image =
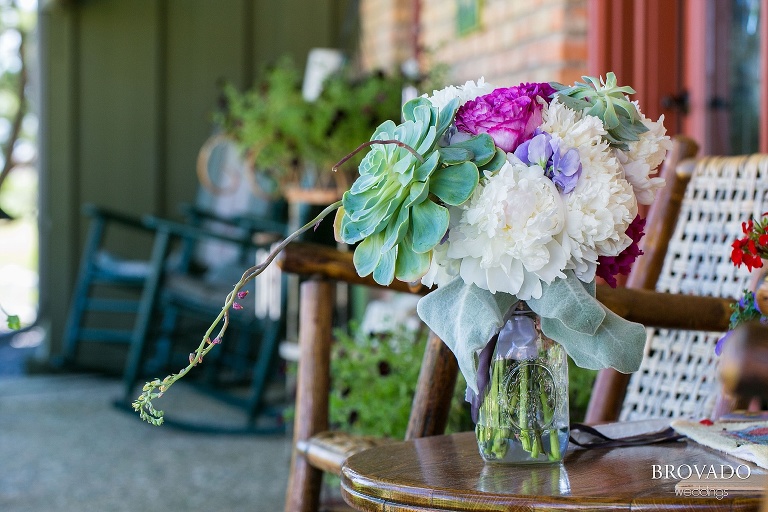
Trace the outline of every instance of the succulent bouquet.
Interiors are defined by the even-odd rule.
[[[411,100],[402,107],[402,122],[385,121],[357,151],[369,149],[359,166],[359,176],[342,198],[290,237],[263,263],[246,272],[230,293],[220,314],[190,358],[190,365],[178,374],[148,383],[133,407],[154,424],[162,423],[162,413],[150,403],[197,363],[222,339],[230,311],[243,285],[263,270],[287,243],[336,209],[335,228],[339,241],[355,245],[354,262],[357,272],[387,286],[395,279],[438,287],[419,301],[418,314],[453,351],[470,390],[479,396],[477,355],[501,328],[506,313],[521,300],[540,316],[543,333],[561,344],[578,366],[595,369],[611,366],[626,373],[638,369],[645,339],[645,328],[614,315],[594,298],[596,276],[615,284],[616,273],[626,273],[637,255],[644,222],[637,214],[639,204],[649,204],[664,180],[654,175],[670,144],[661,120],[648,120],[628,97],[634,90],[619,86],[612,72],[602,80],[590,77],[572,86],[544,82],[496,89],[481,79]],[[223,326],[216,337],[211,333],[223,321]]]

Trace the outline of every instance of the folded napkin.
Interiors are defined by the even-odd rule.
[[[684,435],[696,442],[713,449],[721,451],[738,458],[752,462],[761,467],[768,469],[768,421],[735,422],[731,421],[713,422],[699,422],[687,420],[675,420],[669,425],[678,433]]]

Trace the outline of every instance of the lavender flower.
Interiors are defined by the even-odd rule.
[[[536,130],[534,137],[524,142],[518,146],[514,153],[526,165],[537,165],[543,168],[546,176],[552,180],[561,192],[567,194],[574,190],[582,171],[582,167],[578,151],[573,148],[561,147],[561,140],[553,138],[549,133]]]
[[[542,122],[542,105],[536,98],[540,97],[546,102],[555,91],[548,83],[526,83],[515,87],[496,89],[491,93],[469,101],[459,108],[455,119],[457,128],[461,131],[473,134],[488,133],[498,147],[507,152],[513,151],[522,143],[531,138],[535,130]]]

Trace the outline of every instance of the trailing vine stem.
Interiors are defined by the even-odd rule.
[[[177,373],[167,376],[162,380],[156,379],[146,383],[142,389],[142,393],[132,405],[133,409],[139,412],[141,418],[154,425],[161,425],[163,421],[163,411],[155,409],[152,403],[153,399],[162,397],[163,393],[184,376],[198,364],[202,362],[204,358],[215,346],[221,342],[229,325],[230,311],[241,289],[249,282],[264,271],[287,245],[303,233],[315,226],[329,214],[341,206],[343,201],[339,200],[327,207],[312,220],[292,233],[273,249],[263,262],[250,268],[243,273],[240,279],[234,286],[233,290],[227,295],[224,306],[204,335],[202,340],[196,350],[189,355],[189,364]],[[210,338],[216,327],[223,318],[224,322],[215,338]]]
[[[287,245],[303,233],[314,227],[332,212],[342,206],[342,199],[328,206],[312,220],[292,233],[273,249],[264,261],[246,270],[227,297],[221,311],[207,330],[196,350],[189,354],[189,364],[177,373],[166,376],[163,380],[157,379],[148,382],[143,386],[141,395],[132,403],[133,409],[139,413],[141,418],[151,424],[158,426],[162,424],[164,412],[155,408],[152,402],[155,398],[159,398],[175,383],[187,374],[198,364],[202,363],[203,359],[216,345],[221,343],[224,335],[229,325],[230,311],[244,286],[267,268]],[[398,140],[392,140],[374,140],[362,144],[332,167],[333,172],[361,150],[374,144],[392,144],[404,148],[414,155],[422,164],[424,159],[414,148]],[[223,319],[223,324],[214,338],[210,338],[216,327]]]
[[[332,167],[332,171],[336,172],[338,168],[362,150],[375,144],[391,144],[406,149],[415,156],[420,163],[424,163],[424,157],[420,154],[412,147],[396,139],[388,139],[386,140],[373,140],[363,143],[350,153],[343,158],[336,164]]]

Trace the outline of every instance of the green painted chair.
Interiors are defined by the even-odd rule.
[[[205,329],[220,311],[226,297],[241,274],[278,240],[286,235],[285,208],[281,202],[268,203],[251,195],[249,190],[237,192],[238,198],[207,187],[201,187],[195,205],[184,208],[185,223],[151,216],[134,217],[87,204],[84,211],[92,218],[70,307],[61,362],[65,368],[80,368],[83,344],[118,345],[128,350],[123,367],[123,395],[119,403],[128,407],[138,392],[137,387],[146,378],[186,365],[188,354],[200,340]],[[253,428],[257,418],[265,412],[263,398],[271,376],[275,375],[278,344],[284,332],[285,279],[279,274],[261,277],[250,284],[248,304],[256,303],[259,310],[247,309],[233,316],[227,341],[207,362],[195,384],[206,393],[243,408],[247,414],[244,430]],[[110,244],[126,236],[127,231],[134,231],[148,238],[146,259],[135,260],[117,256]],[[203,430],[219,430],[216,425],[180,425]],[[228,150],[220,148],[206,156],[211,160],[226,158],[216,152]],[[279,418],[275,418],[275,428],[283,429]]]

